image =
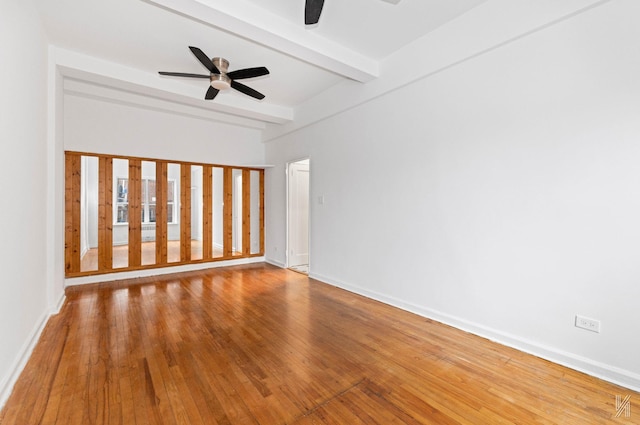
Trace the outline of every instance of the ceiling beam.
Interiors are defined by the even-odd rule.
[[[340,75],[361,82],[367,82],[379,77],[379,65],[377,61],[320,36],[305,27],[301,17],[300,24],[295,24],[250,2],[243,0],[146,0],[148,2],[208,25],[234,34]]]
[[[162,78],[156,73],[151,74],[147,72],[60,48],[56,48],[53,52],[55,64],[62,76],[122,90],[129,92],[171,101],[204,109],[275,124],[282,124],[293,120],[293,108],[259,102],[249,99],[230,97],[219,97],[213,102],[202,100],[202,91],[194,86],[177,81]]]
[[[119,89],[113,86],[107,86],[90,82],[86,80],[78,80],[68,76],[63,83],[64,93],[69,95],[104,101],[174,114],[237,126],[260,130],[264,130],[267,124],[263,121],[250,119],[234,115],[221,113],[207,108],[203,108],[189,102],[182,102],[158,98]]]

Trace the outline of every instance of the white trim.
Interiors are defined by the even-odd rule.
[[[204,270],[208,269],[231,266],[256,263],[265,261],[264,256],[259,257],[241,258],[238,259],[191,264],[162,267],[163,268],[153,268],[145,270],[127,271],[117,272],[99,275],[69,278],[65,278],[65,287],[89,284],[144,277],[157,276],[192,271]]]
[[[640,375],[630,371],[606,364],[555,348],[547,346],[473,322],[431,309],[424,307],[354,285],[350,284],[316,273],[310,273],[309,277],[349,291],[419,315],[423,317],[437,321],[498,343],[547,360],[638,392],[640,391]]]

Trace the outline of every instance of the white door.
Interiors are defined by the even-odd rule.
[[[288,267],[292,267],[309,264],[309,174],[310,170],[309,165],[309,160],[305,160],[289,164],[289,181],[288,185],[289,197],[289,209],[288,214],[289,220]]]

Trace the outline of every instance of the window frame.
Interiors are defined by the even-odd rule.
[[[127,201],[118,201],[119,186],[119,182],[123,180],[127,182],[127,190],[128,188],[128,177],[116,177],[114,180],[116,188],[114,192],[114,199],[113,203],[114,207],[113,216],[114,217],[113,224],[117,226],[122,225],[128,225],[129,221],[119,221],[119,206],[123,205],[127,205],[127,211],[126,215],[128,219],[128,198]],[[146,218],[150,217],[149,208],[150,205],[156,205],[156,202],[148,202],[148,185],[150,181],[156,182],[156,179],[146,178],[141,179],[142,184],[141,193],[145,194],[147,199],[141,199],[140,203],[142,211],[142,217]],[[175,201],[176,185],[177,179],[167,179],[167,189],[172,186],[174,195],[174,200],[170,201],[167,198],[167,205],[171,207],[171,216],[173,220],[166,223],[172,225],[179,224],[178,216],[176,213],[176,208],[177,206]],[[151,225],[157,222],[144,219],[140,222],[144,225]]]

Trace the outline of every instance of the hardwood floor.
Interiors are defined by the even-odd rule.
[[[113,246],[113,268],[116,269],[128,267],[129,245]],[[98,248],[91,248],[81,257],[81,271],[85,272],[98,270]],[[151,242],[141,242],[141,261],[142,265],[152,265],[156,264],[156,255],[155,251],[156,247],[155,241]],[[180,241],[167,241],[167,263],[173,263],[180,262]],[[197,240],[191,240],[191,260],[202,260],[202,242]],[[212,252],[212,258],[224,257],[224,254],[221,248],[213,247]],[[243,253],[233,250],[232,255],[241,255]]]
[[[115,269],[128,267],[129,245],[113,246],[113,268]],[[81,257],[81,271],[94,271],[98,270],[98,248],[91,248]],[[151,242],[141,242],[141,261],[143,265],[151,265],[156,263],[155,251],[156,247],[155,241]],[[168,241],[167,246],[167,259],[168,263],[180,262],[180,241]],[[202,245],[200,241],[191,241],[192,255],[192,259],[202,259]]]
[[[259,264],[67,289],[67,301],[59,315],[52,317],[0,417],[0,424],[295,424],[571,424],[640,423],[640,394],[611,384],[472,335],[313,280],[301,274],[263,264]],[[631,395],[631,417],[616,417],[616,395]]]

